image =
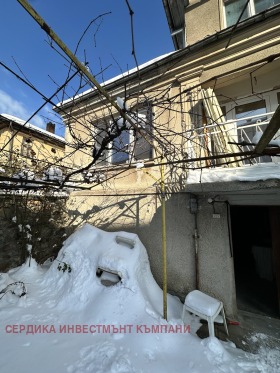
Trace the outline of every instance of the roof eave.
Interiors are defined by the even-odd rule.
[[[143,69],[137,70],[133,73],[112,82],[105,86],[107,91],[110,91],[111,89],[124,84],[127,80],[131,80],[135,78],[139,78],[139,74],[144,75],[150,71],[165,65],[167,63],[174,62],[178,58],[182,59],[182,58],[190,53],[198,51],[205,47],[228,38],[232,33],[233,25],[227,28],[222,30],[180,50],[178,50],[153,63],[149,65],[144,67]],[[280,16],[280,5],[278,6],[267,10],[261,13],[247,19],[243,21],[238,25],[236,29],[235,36],[240,32],[247,28],[252,27],[256,24],[263,21],[272,16]],[[94,96],[99,93],[96,88],[95,90],[91,90],[77,98],[70,100],[66,103],[60,103],[60,107],[53,108],[54,111],[59,113],[63,110],[76,104],[79,102],[86,100]]]
[[[184,48],[185,46],[184,40],[185,38],[184,32],[185,28],[185,15],[184,8],[189,4],[189,0],[180,1],[182,0],[162,0],[164,9],[166,14],[167,20],[169,27],[174,46],[176,50]],[[183,35],[176,34],[182,28]]]

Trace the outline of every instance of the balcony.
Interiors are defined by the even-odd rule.
[[[201,147],[200,154],[196,151],[196,156],[213,156],[219,154],[253,150],[262,135],[274,113],[275,112],[268,112],[240,118],[223,122],[215,123],[200,127],[195,129],[196,134],[194,134],[194,130],[187,131],[192,133],[191,140]],[[245,159],[233,166],[239,166],[253,164],[273,162],[279,162],[277,157],[265,156],[260,156],[260,157],[249,159]],[[207,166],[214,167],[221,166],[225,163],[218,160],[214,160]],[[271,145],[280,146],[280,134],[277,134]],[[234,142],[235,152],[230,144],[228,144]],[[196,141],[198,137],[200,141]]]

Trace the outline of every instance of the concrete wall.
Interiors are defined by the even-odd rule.
[[[186,39],[186,45],[190,45],[200,40],[221,30],[223,22],[223,12],[222,1],[218,0],[190,0],[188,5],[185,10]]]
[[[161,202],[159,196],[136,196],[118,197],[109,195],[102,197],[82,192],[76,192],[71,195],[67,205],[70,219],[69,223],[73,228],[87,222],[102,229],[111,231],[124,230],[138,234],[148,252],[152,272],[158,284],[162,287],[162,224],[161,220],[162,214]],[[204,199],[200,199],[198,212],[199,256],[199,289],[220,299],[224,302],[228,315],[233,315],[235,311],[235,290],[233,272],[233,260],[230,255],[226,209],[226,205],[220,205],[217,210],[221,215],[221,219],[212,219],[212,206]],[[167,270],[168,292],[175,294],[183,301],[188,292],[196,288],[196,274],[194,236],[195,222],[195,216],[190,212],[189,203],[190,194],[185,193],[169,194],[166,203],[167,255]]]
[[[223,301],[227,315],[234,315],[236,312],[236,301],[234,271],[234,264],[229,242],[229,236],[227,218],[227,208],[226,204],[220,203],[215,205],[215,212],[221,215],[219,219],[213,217],[213,207],[207,202],[207,198],[199,198],[198,228],[199,240],[199,289]]]
[[[78,226],[86,222],[90,223],[102,229],[111,231],[122,230],[137,233],[148,251],[152,271],[159,284],[162,285],[162,237],[161,204],[159,196],[129,196],[117,197],[108,195],[103,197],[91,195],[82,195],[82,192],[76,192],[71,195],[67,205],[72,226]],[[188,212],[188,194],[177,194],[169,196],[166,202],[167,251],[168,271],[168,287],[170,291],[184,298],[188,289],[193,288],[194,260],[193,254],[194,250],[192,235],[194,221],[192,216]]]

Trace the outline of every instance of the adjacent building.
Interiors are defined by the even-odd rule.
[[[49,122],[45,130],[26,122],[21,119],[11,115],[2,113],[0,116],[0,144],[1,154],[0,161],[1,173],[11,177],[15,175],[23,174],[25,170],[27,179],[30,172],[34,173],[36,177],[41,178],[44,172],[53,165],[62,166],[62,162],[64,157],[65,146],[65,142],[64,138],[55,134],[55,125]]]

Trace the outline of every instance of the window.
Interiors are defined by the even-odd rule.
[[[126,130],[121,132],[120,136],[116,138],[113,142],[112,151],[112,155],[111,159],[113,164],[123,163],[129,160],[130,144],[130,131]]]
[[[267,123],[261,123],[267,120],[267,115],[265,115],[267,111],[266,106],[265,100],[261,100],[243,104],[235,107],[235,114],[236,119],[242,119],[237,122],[237,126],[238,140],[240,142],[245,141],[246,143],[257,142],[259,138],[267,126]],[[271,156],[263,156],[258,158],[258,162],[271,162]],[[246,160],[245,163],[249,163]]]
[[[280,3],[280,0],[254,0],[255,14],[259,13],[263,11]]]
[[[152,117],[150,109],[142,108],[140,110],[129,114],[134,123],[137,128],[137,130],[128,124],[128,129],[122,130],[119,136],[114,139],[108,146],[96,163],[97,166],[102,166],[110,162],[113,164],[125,163],[131,161],[136,161],[150,159],[152,158]],[[110,119],[108,122],[98,125],[95,137],[95,151],[99,151],[103,138],[108,135],[108,131],[115,130],[115,125],[122,126],[123,120],[124,119],[120,118],[114,121]]]
[[[97,126],[96,131],[94,148],[94,152],[98,152],[100,150],[102,142],[104,138],[108,133],[108,132],[110,125],[111,122],[107,123],[103,123],[103,124],[98,123]],[[109,149],[107,149],[103,151],[99,157],[96,163],[96,165],[101,166],[106,165],[109,160]]]
[[[226,23],[227,27],[234,25],[237,21],[245,5],[247,0],[224,0],[224,4]],[[261,12],[280,3],[280,0],[250,0],[242,16],[241,21],[252,16]]]
[[[115,139],[112,148],[112,154],[111,159],[112,163],[123,163],[129,161],[136,161],[140,160],[149,159],[152,157],[152,148],[151,144],[147,139],[152,141],[151,133],[152,129],[152,122],[151,117],[150,110],[146,109],[142,109],[132,115],[130,115],[137,129],[133,128],[123,131],[119,137]]]
[[[255,116],[267,113],[266,112],[266,105],[265,100],[259,100],[261,101],[256,101],[243,104],[235,107],[235,118],[240,120],[236,122],[238,131],[238,138],[239,142],[245,141],[251,143],[257,131],[263,132],[267,124],[257,125],[267,119],[266,115],[255,117]]]
[[[246,3],[246,0],[227,0],[229,1],[224,1],[225,4],[225,8],[226,22],[227,27],[234,25],[237,21]],[[242,20],[243,20],[249,17],[249,5],[248,5],[241,19]]]
[[[32,157],[32,156],[34,152],[32,152],[32,140],[29,138],[23,138],[22,142],[21,151],[22,156],[27,157]]]
[[[254,116],[264,114],[266,113],[266,105],[265,100],[259,100],[261,101],[252,102],[237,106],[235,109],[236,117],[236,119],[239,119],[246,118],[246,119],[238,121],[237,126],[251,125],[257,123],[261,122],[267,119],[266,115],[254,118],[247,118]]]

